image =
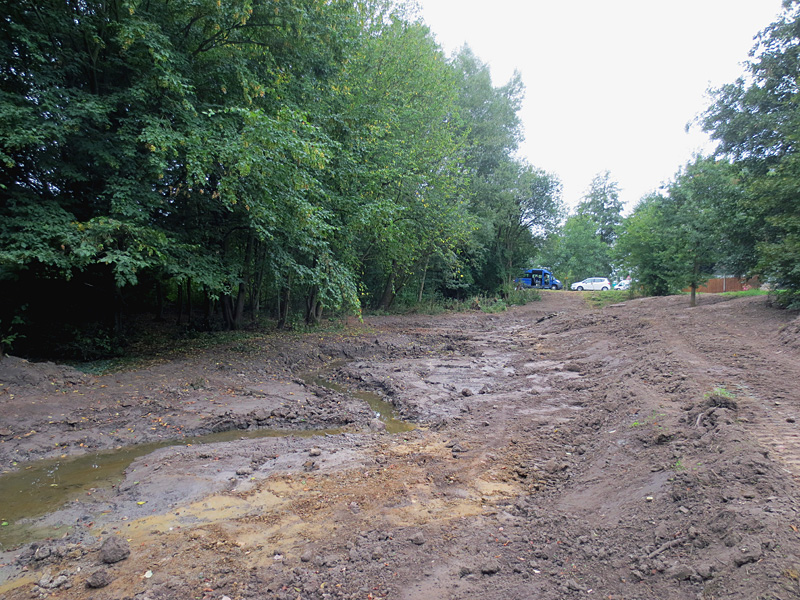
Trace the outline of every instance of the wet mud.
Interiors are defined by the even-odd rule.
[[[763,298],[703,297],[695,309],[682,297],[640,299],[600,309],[588,308],[581,293],[551,292],[540,301],[499,314],[377,317],[339,333],[264,337],[127,372],[92,378],[59,365],[35,365],[10,357],[0,362],[0,455],[2,492],[41,483],[41,515],[1,502],[0,594],[5,598],[361,599],[476,598],[788,598],[800,596],[800,540],[797,495],[800,454],[799,346],[792,341],[798,315],[769,308]],[[139,450],[109,475],[72,485],[62,473],[101,471],[96,455],[122,456],[130,446]],[[64,486],[67,494],[48,501],[45,492]],[[229,438],[192,441],[189,436],[213,434]],[[123,547],[111,554],[108,539]]]

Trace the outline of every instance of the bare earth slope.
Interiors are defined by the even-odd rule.
[[[647,298],[593,311],[579,293],[551,292],[540,301],[499,315],[471,314],[374,318],[341,334],[268,337],[127,373],[90,377],[53,365],[33,365],[11,358],[0,361],[0,453],[6,486],[36,458],[60,460],[99,450],[234,429],[233,441],[164,447],[135,459],[114,487],[77,488],[66,504],[42,516],[3,526],[35,541],[19,546],[9,534],[0,560],[0,594],[3,598],[280,599],[555,599],[593,597],[608,599],[784,599],[800,597],[800,540],[796,478],[800,471],[800,348],[796,315],[767,307],[763,298],[702,297],[698,308],[689,308],[685,297]],[[379,392],[417,429],[387,434],[356,390]],[[327,435],[238,439],[263,426],[278,430],[328,429]],[[131,555],[112,563],[100,547],[109,538],[121,540]],[[318,370],[335,384],[326,387],[307,373]]]

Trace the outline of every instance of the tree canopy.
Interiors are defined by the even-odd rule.
[[[199,327],[210,327],[216,318],[224,327],[237,328],[267,311],[281,327],[297,318],[316,323],[325,309],[358,312],[365,306],[388,308],[410,288],[414,295],[456,296],[497,291],[517,263],[525,263],[553,223],[560,201],[558,180],[512,157],[522,134],[518,114],[524,90],[518,73],[505,86],[493,87],[487,68],[467,47],[448,59],[410,5],[384,0],[183,0],[21,1],[9,4],[0,26],[0,163],[0,280],[7,291],[0,302],[0,338],[10,322],[23,325],[30,347],[74,346],[78,338],[118,339],[124,331],[124,313],[173,304]],[[113,342],[94,343],[102,355]]]

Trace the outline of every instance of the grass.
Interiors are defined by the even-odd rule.
[[[621,303],[634,298],[634,293],[630,290],[610,290],[606,291],[586,292],[585,302],[592,308],[602,308],[611,304]]]
[[[372,316],[384,316],[392,314],[415,314],[436,315],[448,312],[465,312],[475,310],[479,310],[486,313],[500,313],[515,305],[524,305],[530,302],[541,300],[541,295],[538,289],[530,289],[516,290],[510,289],[506,293],[495,296],[476,296],[463,300],[436,298],[427,299],[420,302],[397,302],[389,311],[377,309],[365,310],[365,314]]]
[[[652,414],[644,418],[642,421],[636,420],[632,423],[631,423],[630,427],[639,427],[647,425],[654,425],[658,426],[658,422],[661,417],[666,417],[666,414],[653,411]]]
[[[718,386],[713,388],[710,392],[704,392],[704,399],[712,398],[716,398],[735,399],[736,395],[732,392],[721,386]]]
[[[754,289],[749,290],[728,292],[723,292],[716,295],[727,297],[741,297],[758,296],[762,296],[769,295],[770,292],[768,290]]]

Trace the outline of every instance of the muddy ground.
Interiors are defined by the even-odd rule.
[[[800,325],[796,314],[768,307],[764,297],[732,298],[704,295],[693,309],[685,297],[645,298],[593,310],[580,293],[545,292],[542,300],[500,314],[376,317],[334,333],[270,335],[211,348],[188,357],[156,360],[146,368],[92,377],[62,366],[29,363],[10,357],[0,361],[0,489],[21,489],[1,506],[0,596],[4,598],[184,599],[563,599],[786,599],[800,597],[800,525],[797,477],[800,470]],[[107,484],[68,483],[61,473],[99,469],[94,452],[131,446],[148,449]],[[356,390],[377,392],[417,428],[390,434]],[[213,443],[187,442],[157,449],[142,445],[232,429],[232,439]],[[35,517],[48,493],[68,487],[66,504]],[[263,427],[284,432],[318,431],[318,435],[247,438]],[[10,517],[14,502],[30,509],[29,518]],[[18,483],[38,465],[46,465],[34,482]],[[83,456],[88,466],[76,468],[70,458]]]

